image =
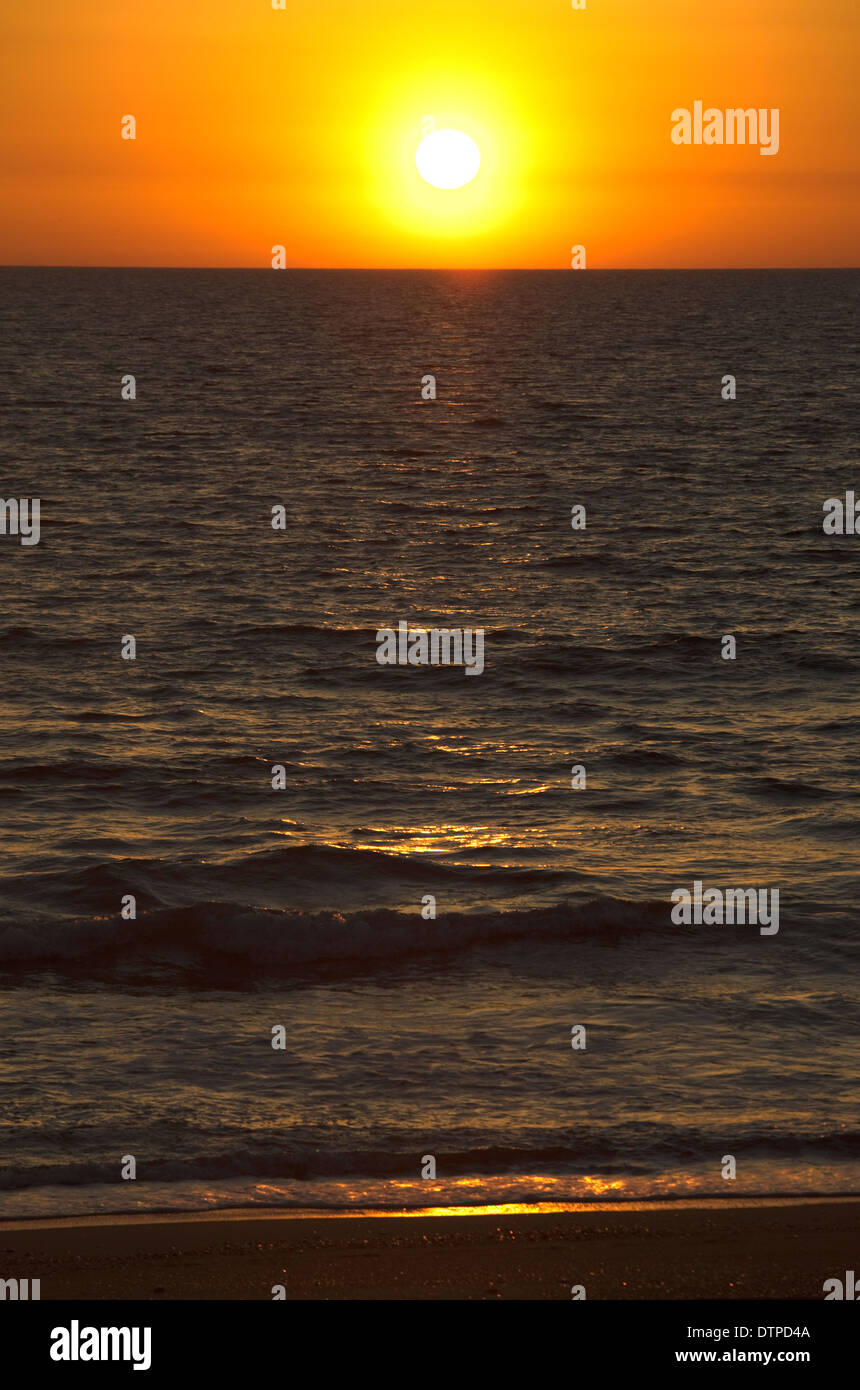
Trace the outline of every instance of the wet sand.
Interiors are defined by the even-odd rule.
[[[271,1300],[273,1286],[284,1285],[287,1299],[571,1299],[571,1285],[584,1285],[587,1299],[700,1299],[767,1298],[821,1301],[823,1282],[860,1266],[860,1199],[744,1205],[721,1203],[700,1207],[469,1215],[320,1217],[248,1212],[167,1217],[97,1218],[87,1222],[21,1222],[0,1224],[0,1278],[40,1278],[42,1299],[251,1299]]]

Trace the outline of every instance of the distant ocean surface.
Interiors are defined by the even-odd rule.
[[[0,536],[0,815],[4,880],[0,911],[0,1217],[270,1205],[339,1208],[860,1192],[857,1004],[860,537],[822,534],[823,501],[859,489],[855,272],[212,272],[2,270],[2,497],[41,497],[41,543]],[[380,667],[374,634],[403,620],[418,627],[483,627],[486,669]],[[780,889],[780,928],[672,925],[670,892],[700,879],[707,886]],[[137,896],[137,920],[120,920],[122,895]],[[120,1180],[123,1155],[136,1156],[137,1181]],[[570,529],[573,505],[587,507],[587,531]],[[137,661],[120,659],[123,635],[136,636]],[[587,1026],[587,1050],[571,1050],[573,1025]],[[722,635],[737,637],[737,660],[721,659]],[[588,789],[571,788],[572,765],[586,765]],[[737,401],[720,399],[725,374],[737,377]],[[437,377],[437,400],[420,399],[424,375]],[[137,399],[121,400],[123,375],[136,376]],[[425,1155],[436,1157],[437,1181],[420,1178]],[[421,919],[426,894],[436,897],[437,919]],[[720,1176],[731,1153],[738,1179]]]

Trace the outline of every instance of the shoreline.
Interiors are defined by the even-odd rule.
[[[194,1224],[219,1221],[405,1219],[437,1218],[446,1219],[485,1216],[525,1216],[529,1215],[646,1212],[672,1210],[719,1210],[729,1208],[791,1207],[817,1204],[860,1203],[860,1194],[842,1194],[730,1196],[720,1198],[694,1197],[635,1198],[610,1201],[513,1203],[415,1207],[411,1208],[354,1207],[327,1208],[251,1205],[191,1210],[163,1208],[147,1211],[57,1215],[38,1215],[0,1219],[0,1233],[38,1229],[44,1230],[184,1223]]]
[[[83,1218],[5,1222],[0,1227],[0,1278],[39,1279],[41,1300],[272,1300],[279,1285],[286,1300],[571,1299],[572,1286],[583,1286],[587,1299],[823,1299],[823,1282],[856,1267],[858,1246],[857,1198],[739,1199],[654,1205],[617,1203],[571,1211],[457,1209],[447,1214],[304,1214],[268,1209]]]

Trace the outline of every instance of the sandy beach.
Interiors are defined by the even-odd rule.
[[[584,1285],[588,1299],[823,1299],[822,1282],[857,1266],[859,1199],[830,1200],[579,1211],[411,1216],[301,1216],[242,1212],[45,1223],[21,1222],[0,1225],[0,1261],[3,1277],[40,1278],[42,1299],[241,1299],[271,1299],[273,1285],[284,1285],[287,1299],[570,1299],[572,1285]]]

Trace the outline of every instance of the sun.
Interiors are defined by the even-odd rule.
[[[423,139],[416,153],[416,164],[420,175],[428,183],[440,189],[455,189],[464,186],[474,178],[480,168],[481,154],[473,138],[458,130],[442,129],[433,131]]]

